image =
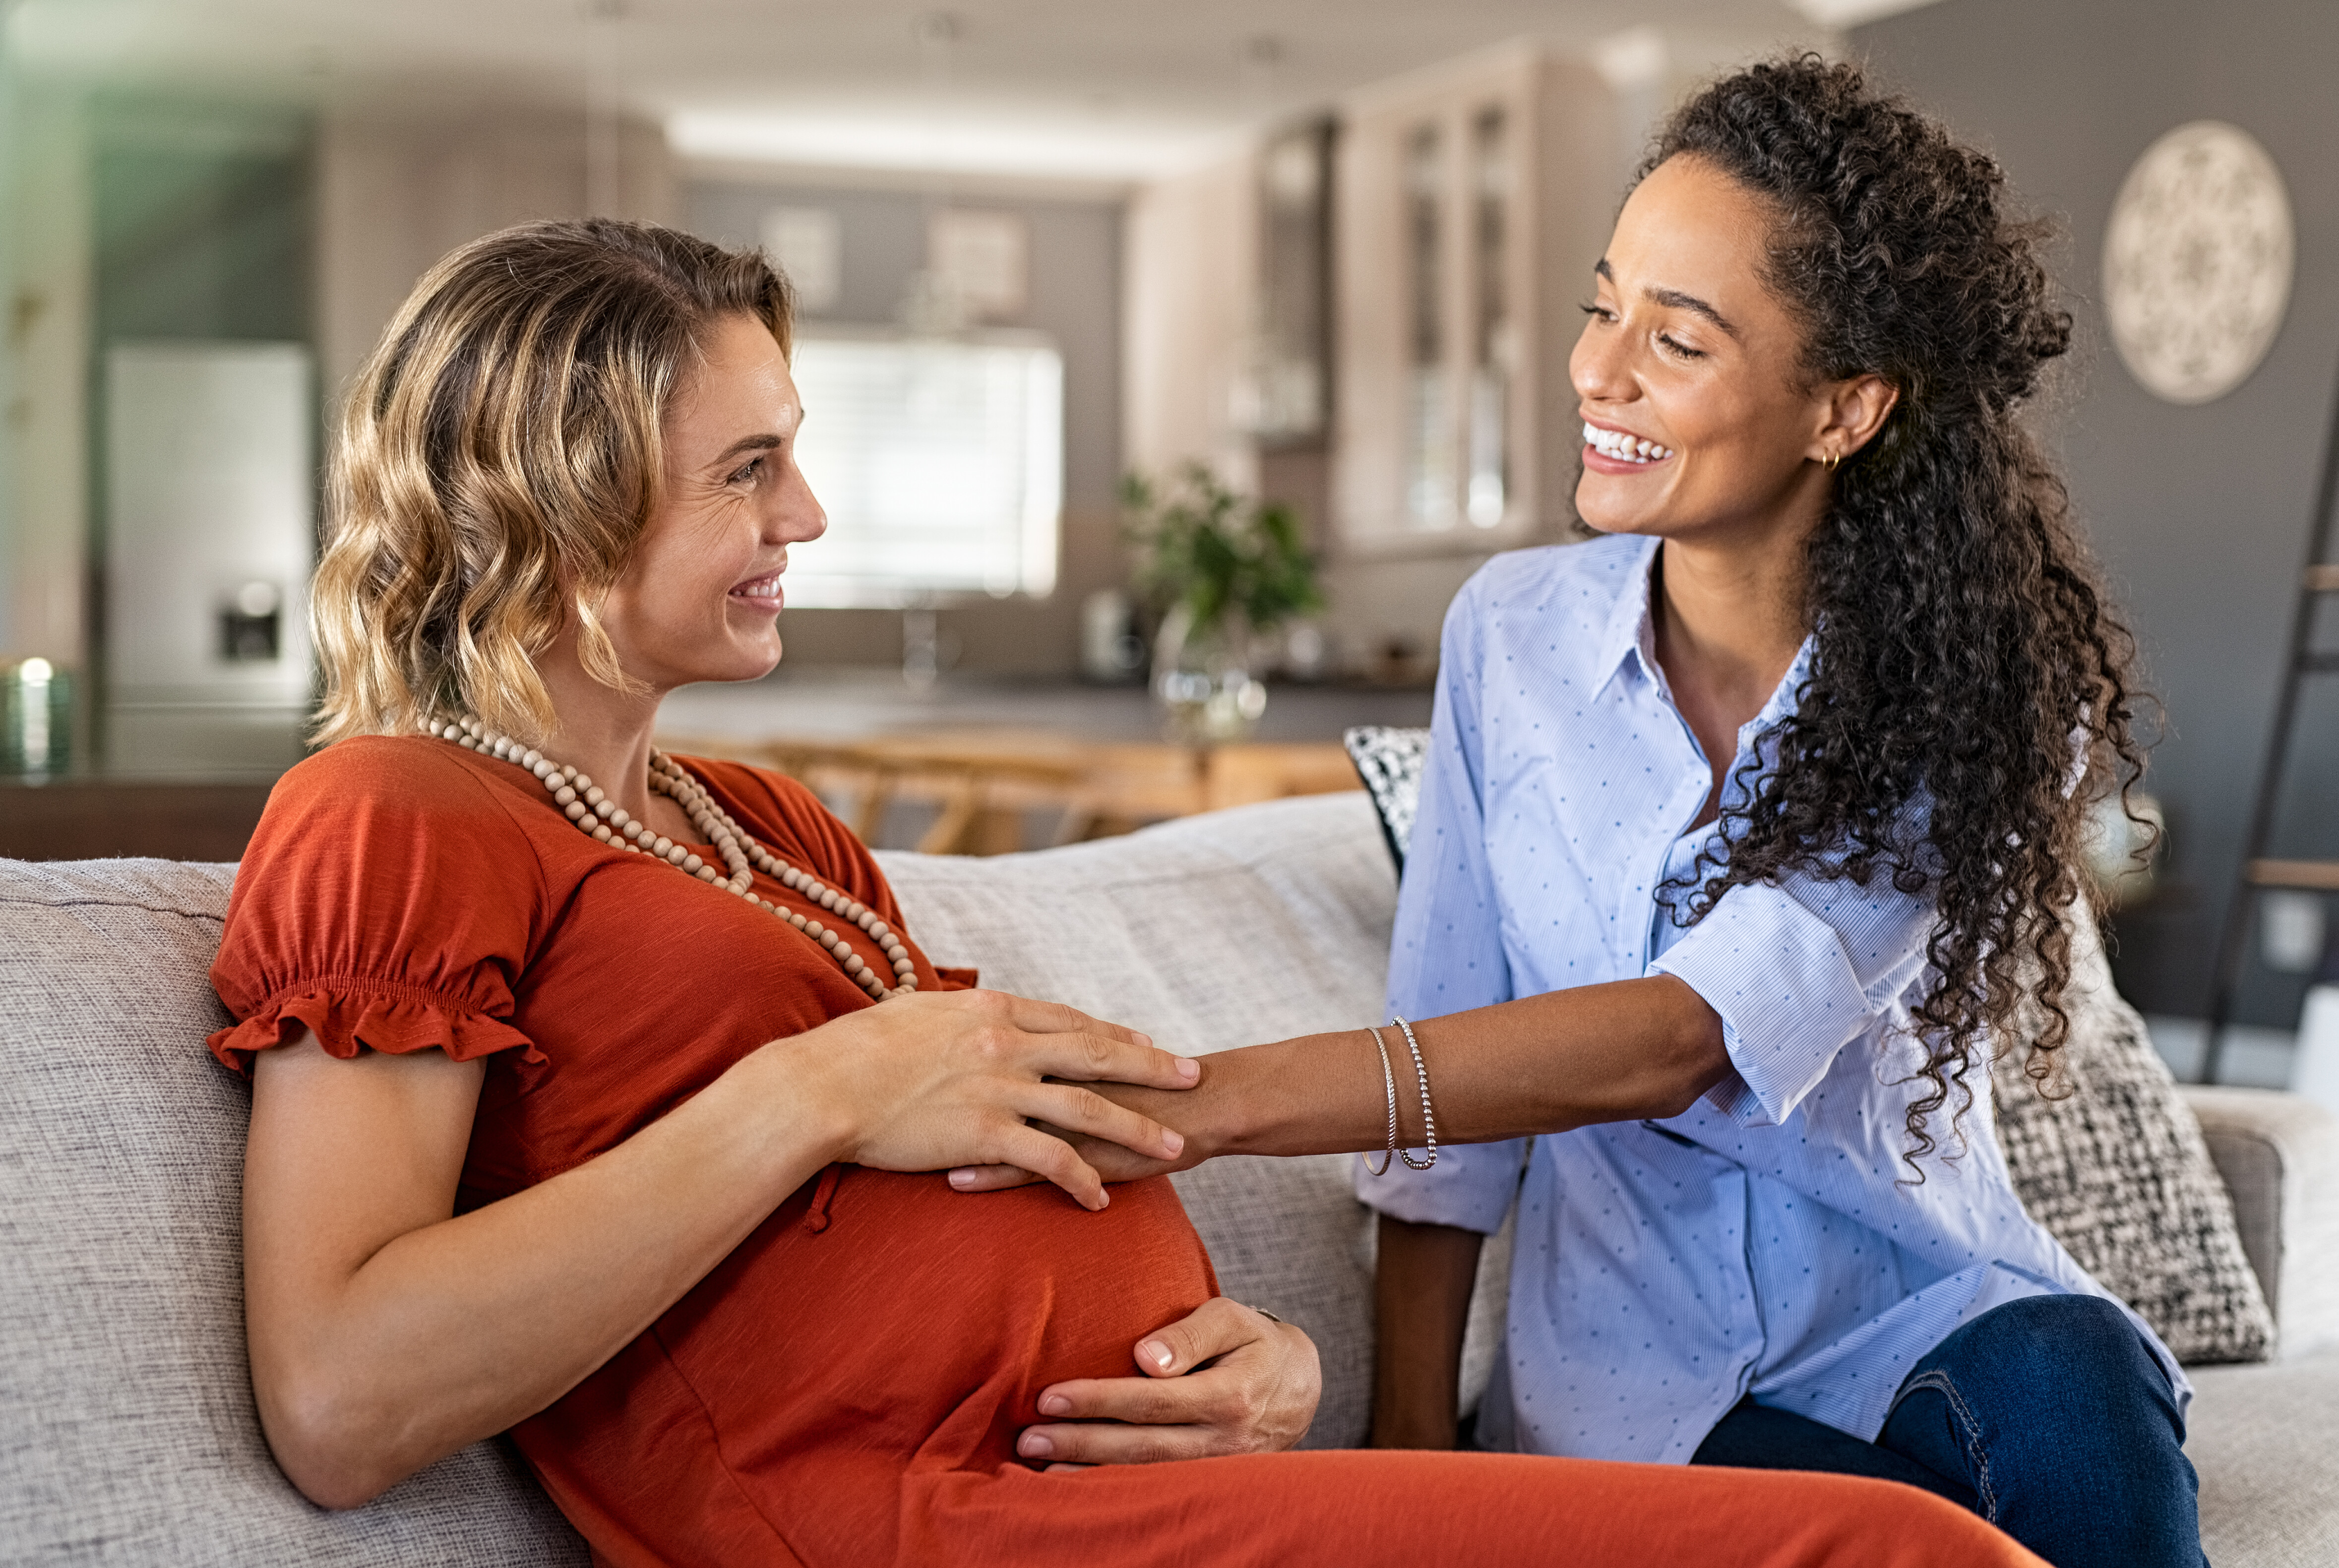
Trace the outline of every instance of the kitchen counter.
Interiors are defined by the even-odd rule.
[[[787,669],[758,682],[687,686],[670,695],[662,710],[660,726],[666,733],[747,742],[774,736],[844,743],[933,729],[1051,731],[1095,742],[1144,742],[1163,739],[1162,715],[1147,688],[948,676],[924,694],[909,689],[897,671],[833,668]],[[1433,697],[1428,688],[1276,685],[1253,740],[1268,745],[1337,741],[1343,730],[1356,725],[1426,725]]]

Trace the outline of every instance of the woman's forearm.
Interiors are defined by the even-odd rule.
[[[606,1155],[479,1210],[401,1231],[350,1270],[311,1237],[279,1233],[348,1205],[247,1205],[254,1382],[269,1438],[289,1474],[311,1498],[334,1506],[360,1504],[418,1468],[545,1408],[620,1349],[730,1252],[778,1203],[839,1152],[845,1136],[820,1102],[763,1052]],[[271,1149],[298,1159],[296,1142],[256,1128],[249,1190],[264,1193],[292,1173],[266,1168]],[[395,1187],[407,1173],[370,1161],[360,1131],[338,1182]],[[435,1198],[427,1180],[404,1190],[426,1206]],[[325,1064],[341,1075],[377,1062]],[[452,1206],[450,1191],[437,1198],[440,1217]],[[305,1161],[302,1178],[314,1182],[319,1167]]]
[[[1591,1123],[1679,1115],[1731,1070],[1719,1017],[1684,981],[1660,975],[1558,991],[1412,1023],[1427,1069],[1439,1140],[1462,1144],[1558,1131]],[[1290,1155],[1375,1149],[1387,1140],[1387,1099],[1379,1054],[1366,1030],[1353,1029],[1205,1056],[1201,1084],[1184,1096],[1115,1089],[1113,1098],[1190,1135],[1188,1162],[1226,1153]],[[1409,1052],[1398,1030],[1382,1029],[1396,1084],[1400,1138],[1409,1148],[1422,1147],[1421,1098]]]
[[[1456,1445],[1460,1361],[1483,1238],[1477,1232],[1442,1225],[1412,1223],[1384,1215],[1378,1220],[1376,1280],[1376,1356],[1371,1447],[1449,1450]]]

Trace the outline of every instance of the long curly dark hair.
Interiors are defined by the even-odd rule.
[[[1641,174],[1678,155],[1702,159],[1767,200],[1776,214],[1764,279],[1801,322],[1805,373],[1814,384],[1873,372],[1899,390],[1898,403],[1874,439],[1840,465],[1829,509],[1808,542],[1808,605],[1816,656],[1795,709],[1739,774],[1747,793],[1723,821],[1723,842],[1673,893],[1700,919],[1731,886],[1773,882],[1790,871],[1866,885],[1878,875],[1938,906],[1927,992],[1913,1009],[1926,1087],[1907,1108],[1909,1167],[1937,1146],[1927,1121],[1949,1104],[1953,1133],[1974,1096],[1968,1076],[1999,1040],[2030,1034],[2022,1070],[2045,1092],[2069,1024],[2059,1000],[2071,973],[2072,909],[2086,893],[2078,843],[2091,793],[2130,789],[2142,770],[2131,638],[2108,606],[2072,523],[2068,491],[2018,414],[2072,337],[2039,255],[2044,230],[2010,215],[2000,168],[1899,100],[1871,93],[1856,68],[1802,55],[1752,66],[1710,85],[1672,118]],[[2075,787],[2082,765],[2096,790]]]

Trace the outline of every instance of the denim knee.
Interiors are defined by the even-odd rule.
[[[2064,1385],[2075,1377],[2100,1389],[2132,1388],[2156,1400],[2173,1420],[2176,1413],[2166,1375],[2124,1310],[2109,1299],[2086,1295],[2040,1295],[2007,1303],[1971,1321],[1918,1366],[1920,1373],[1948,1351],[1956,1361],[1960,1382],[1979,1378],[2017,1389]]]
[[[1972,1487],[1979,1511],[2039,1554],[2066,1568],[2150,1564],[2200,1568],[2195,1472],[2182,1453],[2183,1424],[2169,1376],[2134,1323],[2116,1303],[2088,1295],[2030,1297],[1993,1308],[1962,1326],[1921,1360],[1903,1385],[1878,1443]]]
[[[2077,1356],[2117,1358],[2139,1343],[2134,1326],[2120,1307],[2106,1298],[2085,1295],[2038,1295],[2006,1303],[1970,1322],[1964,1336],[1972,1351],[1986,1354],[1994,1361],[2010,1366],[2043,1356],[2059,1361]]]

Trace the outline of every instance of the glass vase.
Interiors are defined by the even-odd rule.
[[[1268,687],[1252,675],[1252,637],[1248,627],[1229,617],[1210,626],[1197,626],[1188,609],[1179,605],[1165,618],[1155,641],[1152,689],[1163,712],[1165,734],[1174,742],[1199,747],[1244,741],[1255,731],[1267,707]]]

